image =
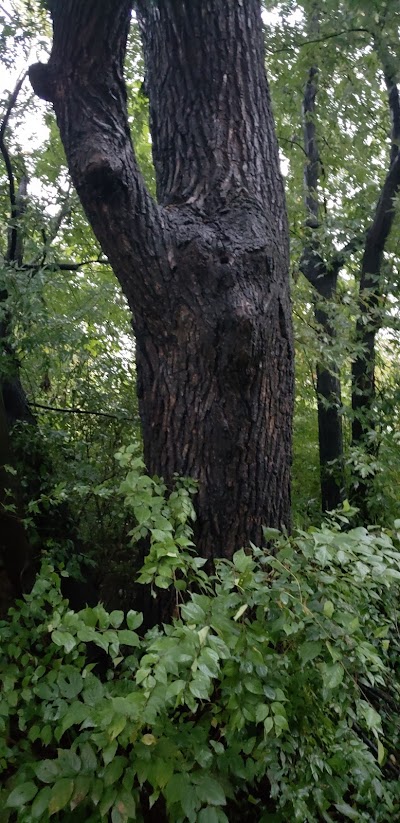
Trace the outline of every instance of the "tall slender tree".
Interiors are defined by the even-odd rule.
[[[336,293],[340,265],[335,261],[327,262],[321,248],[316,232],[320,226],[319,184],[321,165],[317,137],[317,122],[315,106],[316,102],[318,75],[318,66],[311,65],[306,83],[303,102],[304,149],[306,158],[304,170],[307,242],[300,263],[301,270],[315,291],[314,312],[316,322],[328,344],[335,342],[336,335],[334,323],[331,316],[333,303]],[[343,499],[344,480],[343,473],[343,449],[340,376],[337,366],[331,359],[331,363],[316,362],[316,380],[321,497],[322,510],[327,511],[337,508]],[[318,30],[317,13],[314,11],[314,24],[311,31]]]
[[[390,112],[391,126],[389,156],[385,178],[382,185],[372,220],[367,232],[361,264],[358,307],[359,311],[356,328],[357,353],[352,366],[352,407],[353,411],[352,432],[352,441],[354,446],[363,446],[370,454],[375,448],[374,440],[368,436],[375,427],[375,413],[374,406],[376,398],[375,373],[376,361],[376,336],[382,326],[382,300],[385,295],[385,289],[382,267],[385,249],[396,217],[396,200],[400,187],[400,98],[398,85],[399,65],[398,58],[392,54],[383,31],[386,20],[384,14],[372,28],[372,40],[374,48],[379,58],[387,92],[388,112]],[[368,518],[369,513],[368,500],[368,483],[360,477],[355,490],[354,498],[364,517]]]
[[[172,481],[175,472],[197,478],[197,545],[203,556],[231,555],[240,546],[261,540],[263,523],[273,526],[290,525],[290,498],[291,426],[293,395],[293,349],[288,277],[288,233],[283,189],[264,63],[263,35],[259,0],[138,0],[135,6],[143,37],[158,202],[151,198],[138,168],[128,126],[123,64],[132,11],[132,0],[50,0],[49,5],[53,23],[53,44],[49,63],[32,65],[29,76],[36,93],[53,104],[73,181],[93,229],[118,278],[131,308],[137,348],[138,392],[146,462],[149,470]]]

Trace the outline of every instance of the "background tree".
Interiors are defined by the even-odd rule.
[[[397,256],[397,237],[391,230],[396,223],[397,162],[396,119],[397,96],[396,75],[399,58],[397,27],[399,5],[390,3],[390,14],[373,2],[355,7],[345,3],[335,10],[312,3],[273,6],[278,26],[271,17],[274,36],[267,41],[277,115],[278,133],[288,166],[287,187],[292,235],[293,266],[302,270],[314,289],[307,293],[299,282],[295,287],[304,302],[302,307],[295,295],[295,312],[300,312],[316,330],[315,381],[320,425],[320,461],[322,472],[327,458],[323,443],[331,450],[333,486],[343,487],[340,426],[344,420],[347,491],[359,508],[362,520],[382,515],[382,503],[389,491],[389,486],[382,498],[383,474],[387,470],[380,458],[389,443],[394,409],[386,396],[380,352],[388,350],[385,343],[395,323],[393,304],[398,300],[397,285],[393,277],[393,263]],[[303,186],[304,156],[309,226],[299,225],[299,199]],[[315,292],[323,296],[317,300],[318,316],[312,320],[307,307],[315,301]],[[305,113],[306,143],[301,145],[301,110]],[[303,77],[309,75],[305,94],[300,93]],[[321,392],[321,363],[326,386]],[[339,371],[344,389],[340,401]],[[396,461],[396,446],[390,455]]]

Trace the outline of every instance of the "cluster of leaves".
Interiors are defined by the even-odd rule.
[[[46,561],[33,589],[1,625],[1,674],[3,685],[0,707],[1,822],[56,820],[93,823],[151,819],[211,823],[248,819],[268,822],[356,820],[393,821],[400,812],[398,768],[394,753],[399,742],[398,613],[400,569],[399,534],[351,527],[345,514],[319,530],[299,531],[293,539],[268,529],[264,537],[275,552],[259,548],[237,552],[231,561],[221,560],[210,577],[201,568],[191,546],[193,513],[188,486],[181,482],[171,495],[160,481],[145,476],[131,449],[118,456],[130,469],[122,490],[136,523],[132,539],[151,534],[151,550],[142,572],[142,579],[162,588],[172,586],[177,601],[171,623],[139,635],[143,615],[135,611],[106,611],[102,605],[75,613],[61,597],[59,574]],[[103,658],[96,668],[96,650]]]

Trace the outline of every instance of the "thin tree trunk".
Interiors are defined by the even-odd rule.
[[[0,293],[0,306],[2,310],[0,322],[0,350],[1,360],[0,383],[0,553],[6,574],[13,587],[13,591],[2,588],[2,597],[7,591],[7,602],[0,602],[0,610],[4,613],[12,601],[13,596],[21,594],[25,583],[24,576],[30,565],[34,555],[28,539],[23,519],[24,513],[22,484],[15,466],[15,457],[10,435],[11,429],[16,422],[25,421],[31,422],[33,418],[20,380],[18,364],[9,341],[9,331],[10,319],[3,305],[7,299],[7,292],[3,289]],[[10,222],[5,262],[9,265],[21,266],[23,255],[23,239],[21,221],[25,208],[27,184],[27,178],[23,175],[17,188],[11,161],[5,141],[5,135],[10,116],[17,100],[25,75],[18,82],[10,98],[0,126],[0,150],[4,163],[8,179],[10,206]]]
[[[310,234],[309,246],[305,248],[300,265],[302,272],[316,292],[314,307],[315,318],[320,330],[321,339],[327,342],[328,349],[333,346],[336,340],[336,333],[329,308],[333,306],[336,291],[339,266],[334,264],[329,267],[320,254],[317,240],[313,236],[320,224],[320,208],[318,194],[321,167],[317,139],[315,102],[318,89],[318,68],[314,65],[310,69],[303,100],[303,112],[304,146],[307,158],[304,171],[305,185],[305,200],[307,212],[306,226]],[[342,503],[344,484],[342,423],[341,408],[341,391],[339,371],[328,351],[327,362],[318,361],[316,366],[317,378],[317,403],[321,500],[323,512],[337,508]]]
[[[400,188],[400,97],[397,84],[397,78],[392,56],[382,42],[380,34],[376,34],[374,42],[375,49],[381,61],[388,95],[388,101],[392,122],[391,146],[389,167],[376,208],[373,221],[367,233],[361,267],[358,308],[359,314],[356,325],[356,335],[357,353],[352,365],[352,408],[353,412],[352,433],[352,445],[358,447],[362,446],[370,456],[374,454],[375,442],[368,436],[376,424],[374,405],[376,393],[375,384],[376,336],[382,325],[382,317],[380,306],[384,290],[381,270],[384,252],[395,218],[395,200]],[[368,518],[368,485],[360,477],[356,483],[353,495],[353,501],[359,508],[363,519]]]
[[[130,1],[54,0],[51,4],[54,37],[50,64],[31,66],[30,75],[35,91],[53,103],[74,184],[94,230],[120,282],[132,311],[137,344],[138,394],[147,469],[172,481],[175,472],[197,478],[197,548],[205,557],[228,555],[245,544],[262,541],[262,524],[279,527],[290,523],[290,475],[293,390],[293,351],[288,278],[288,234],[283,190],[264,62],[260,0],[197,0],[136,3],[145,49],[154,159],[159,206],[151,200],[138,170],[128,128],[122,67],[131,11]]]

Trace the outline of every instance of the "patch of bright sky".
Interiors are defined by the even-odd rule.
[[[268,11],[264,9],[262,11],[262,17],[264,24],[271,27],[275,27],[279,25],[281,21],[281,16],[278,9],[274,9],[273,11]],[[295,27],[299,25],[302,21],[304,17],[303,13],[301,8],[297,8],[289,15],[285,15],[285,23],[290,26]]]

